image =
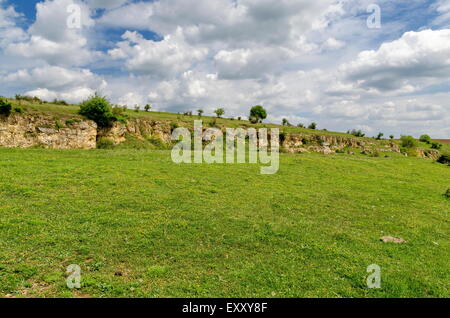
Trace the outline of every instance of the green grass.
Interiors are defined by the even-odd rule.
[[[341,155],[325,156],[317,154],[297,155],[282,155],[279,174],[260,176],[258,165],[176,165],[171,162],[169,151],[119,149],[112,150],[64,151],[36,149],[0,149],[0,296],[19,297],[407,297],[449,297],[450,276],[448,262],[450,254],[449,225],[450,200],[443,195],[450,186],[450,167],[422,159],[401,157],[381,158]],[[82,290],[69,290],[65,283],[65,270],[69,264],[78,264],[82,270]],[[366,288],[366,267],[376,263],[382,268],[382,289],[376,290]],[[406,244],[396,245],[379,242],[382,235],[398,236],[407,240]]]
[[[150,111],[151,112],[142,111],[136,112],[129,108],[125,113],[128,118],[133,119],[142,119],[166,122],[172,122],[176,123],[181,127],[193,127],[194,120],[203,120],[203,125],[207,127],[214,122],[217,127],[235,128],[242,127],[246,128],[250,127],[255,128],[279,128],[288,133],[300,133],[318,135],[335,135],[353,137],[353,136],[345,133],[324,131],[325,130],[314,130],[296,127],[285,127],[280,125],[268,123],[258,124],[251,124],[246,120],[240,121],[236,119],[232,120],[228,118],[219,118],[208,116],[204,116],[200,117],[196,115],[191,116],[187,116],[180,114]],[[78,113],[79,105],[58,105],[50,103],[38,104],[25,101],[18,101],[13,99],[9,99],[13,106],[19,106],[25,109],[26,113],[33,114],[44,114],[62,120],[66,120],[76,118],[83,118]]]

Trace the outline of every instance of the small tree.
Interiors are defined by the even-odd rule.
[[[312,129],[313,130],[317,129],[317,124],[314,122],[312,123],[308,126],[308,129]]]
[[[376,138],[377,140],[381,140],[384,135],[385,134],[380,132],[377,136]]]
[[[219,108],[214,111],[214,113],[218,116],[216,117],[220,118],[225,114],[225,110],[223,108]]]
[[[12,106],[11,104],[6,98],[0,97],[0,114],[5,116],[9,116],[11,114]]]
[[[112,112],[111,106],[109,102],[106,98],[101,96],[96,93],[96,94],[80,104],[79,114],[87,118],[96,122],[99,127],[106,127],[111,125],[111,123],[117,120],[116,116]]]
[[[149,104],[147,104],[144,108],[147,113],[148,111],[149,113],[150,109],[152,109],[152,106]]]
[[[264,108],[263,106],[258,105],[253,107],[252,107],[250,111],[250,115],[249,118],[255,118],[260,122],[262,123],[263,120],[267,118],[267,112]]]
[[[395,137],[394,135],[393,135],[391,135],[389,136],[392,141]]]
[[[285,126],[292,126],[288,120],[289,119],[283,118],[282,121],[282,125]]]
[[[431,142],[431,148],[434,149],[438,150],[442,149],[443,145],[441,143],[435,142]]]
[[[418,144],[416,140],[416,139],[411,136],[401,136],[401,146],[405,148],[416,148]]]
[[[202,109],[199,109],[198,111],[197,109],[198,117],[202,117],[202,116],[204,112]]]
[[[420,136],[420,139],[418,139],[422,142],[429,144],[431,144],[431,137],[429,135],[423,134],[425,135]]]
[[[140,110],[140,106],[136,105],[135,104],[134,110],[135,112],[139,112]]]
[[[301,128],[305,128],[305,125],[303,123],[299,123],[298,125],[297,123],[297,127]]]

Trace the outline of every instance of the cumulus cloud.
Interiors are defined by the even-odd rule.
[[[168,35],[161,41],[146,40],[142,35],[137,32],[131,32],[127,31],[122,37],[124,41],[117,43],[117,47],[109,51],[110,56],[114,59],[121,59],[125,60],[125,66],[127,70],[136,73],[149,75],[153,77],[164,79],[172,77],[185,71],[190,68],[192,64],[203,59],[208,53],[207,49],[193,47],[186,43],[181,29],[178,29],[174,34]]]
[[[89,69],[70,69],[54,66],[47,66],[28,70],[24,69],[7,75],[0,79],[0,83],[4,84],[15,84],[20,90],[29,89],[25,91],[26,95],[36,96],[45,100],[50,100],[56,98],[62,98],[72,102],[79,102],[91,95],[97,90],[105,89],[107,85],[106,81],[101,77],[94,74]]]
[[[10,44],[6,50],[9,55],[18,55],[29,58],[39,59],[53,65],[78,66],[83,65],[93,60],[98,53],[91,51],[88,46],[87,36],[85,32],[96,23],[90,16],[90,8],[83,2],[76,0],[47,0],[36,4],[36,22],[28,29],[29,40],[18,43]],[[67,24],[73,12],[68,10],[75,4],[80,11],[80,28]]]
[[[364,51],[359,54],[357,59],[340,67],[340,71],[344,73],[347,79],[357,83],[357,86],[367,88],[374,88],[380,91],[386,91],[402,89],[410,91],[412,87],[419,84],[418,80],[427,80],[436,81],[450,78],[450,30],[446,29],[442,30],[426,30],[418,32],[407,32],[399,39],[395,41],[383,44],[378,50]]]
[[[26,33],[20,28],[16,26],[18,20],[22,18],[21,14],[15,11],[14,7],[10,5],[6,6],[5,0],[0,0],[0,49],[4,48],[8,45],[14,42],[18,41],[25,40],[27,37]]]

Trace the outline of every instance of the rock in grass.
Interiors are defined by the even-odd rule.
[[[385,243],[391,243],[402,244],[407,242],[404,239],[400,238],[398,238],[390,236],[384,236],[380,239]]]

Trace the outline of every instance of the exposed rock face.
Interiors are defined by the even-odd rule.
[[[128,136],[133,136],[140,139],[153,138],[158,139],[167,145],[171,143],[171,127],[169,123],[149,120],[137,119],[130,120],[126,123],[115,122],[111,128],[98,128],[94,121],[77,119],[61,122],[51,117],[43,115],[26,115],[14,114],[7,118],[0,116],[0,147],[19,147],[23,148],[36,147],[41,147],[53,149],[91,149],[96,148],[96,144],[99,138],[107,138],[118,144],[125,142]],[[291,153],[317,152],[328,155],[349,148],[361,149],[362,153],[371,154],[375,152],[401,152],[398,144],[388,141],[378,141],[347,136],[332,135],[287,134],[279,141],[284,150]],[[436,150],[429,149],[425,150],[418,150],[418,157],[437,159],[441,154]],[[205,133],[204,139],[207,143],[211,141]]]
[[[0,146],[5,147],[18,147],[22,148],[37,147],[42,147],[52,149],[91,149],[96,147],[97,126],[95,122],[86,120],[80,121],[71,121],[67,124],[57,122],[54,118],[38,115],[30,116],[24,115],[12,115],[7,118],[3,117],[0,118]]]
[[[368,149],[375,147],[383,147],[378,151],[387,151],[400,152],[400,149],[398,145],[392,142],[386,141],[379,141],[377,142],[369,140],[336,135],[317,135],[295,134],[287,135],[283,143],[283,146],[285,150],[291,153],[318,152],[325,154],[330,154],[334,153],[338,150],[342,150],[347,147],[350,148],[358,148],[370,152]]]
[[[126,141],[126,135],[132,135],[138,138],[143,138],[150,137],[159,139],[165,143],[169,143],[171,140],[171,128],[169,124],[161,122],[137,119],[134,119],[127,122],[127,124],[115,122],[112,127],[99,129],[98,134],[98,138],[107,138],[111,140],[116,144],[122,143]]]

